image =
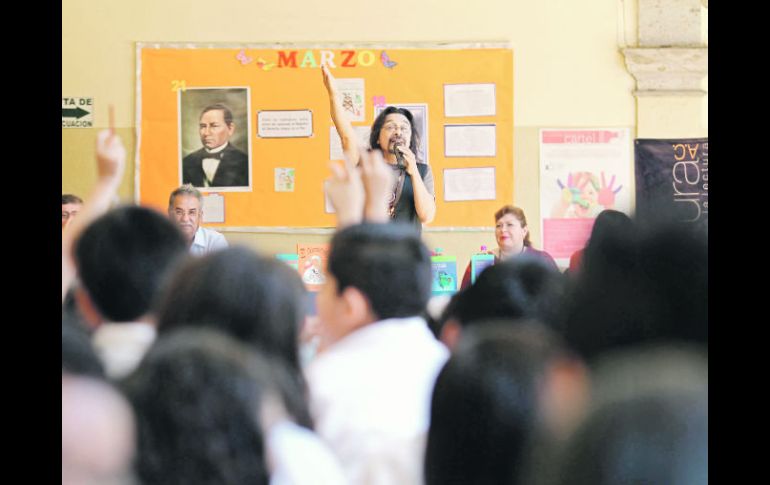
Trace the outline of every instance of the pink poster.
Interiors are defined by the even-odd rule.
[[[606,208],[630,213],[630,192],[631,146],[630,133],[627,128],[601,128],[597,129],[543,129],[540,133],[540,207],[543,249],[555,258],[560,267],[566,267],[572,253],[584,247],[589,237],[595,217]]]
[[[594,222],[594,218],[585,218],[563,219],[547,218],[543,220],[543,233],[548,234],[548,238],[544,237],[543,249],[554,258],[569,258],[574,252],[583,248],[590,235]]]

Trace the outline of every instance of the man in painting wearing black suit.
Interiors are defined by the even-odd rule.
[[[249,183],[248,167],[248,155],[233,146],[229,141],[235,130],[232,113],[228,107],[222,103],[210,105],[203,109],[199,122],[199,131],[203,148],[183,157],[183,173],[182,180],[183,184],[189,183],[196,187],[223,187],[242,186],[247,187]]]

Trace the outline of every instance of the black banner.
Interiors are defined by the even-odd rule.
[[[690,139],[635,139],[636,215],[641,221],[674,221],[708,225],[708,138],[694,138]]]

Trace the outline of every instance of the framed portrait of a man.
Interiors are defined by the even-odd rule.
[[[250,122],[249,87],[213,87],[211,88],[190,88],[179,91],[180,166],[179,173],[181,184],[189,183],[203,191],[251,191]]]

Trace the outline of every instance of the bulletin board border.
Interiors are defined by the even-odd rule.
[[[167,42],[136,41],[136,76],[135,119],[135,135],[136,139],[134,181],[134,203],[140,201],[140,176],[141,164],[140,160],[141,138],[141,111],[142,101],[141,78],[142,72],[141,55],[142,49],[233,49],[237,48],[250,49],[318,49],[323,48],[336,49],[349,48],[366,49],[409,49],[413,48],[428,49],[512,49],[512,43],[505,41],[453,42],[446,41],[424,42],[408,42],[404,43],[394,42],[328,43],[299,42],[279,43],[253,43],[249,42],[237,43],[228,42],[216,43],[184,42],[185,41]]]
[[[141,186],[140,174],[141,170],[142,122],[142,50],[147,49],[307,49],[427,49],[446,50],[469,49],[513,49],[512,42],[496,40],[470,42],[442,41],[408,42],[247,42],[212,42],[162,41],[135,41],[135,73],[136,77],[135,98],[135,152],[133,201],[137,204],[140,200]],[[243,233],[308,234],[333,234],[337,228],[307,228],[264,226],[223,226],[216,228],[224,232]],[[423,232],[433,233],[452,232],[477,232],[494,230],[494,226],[453,226],[439,227],[431,226],[423,228]]]

